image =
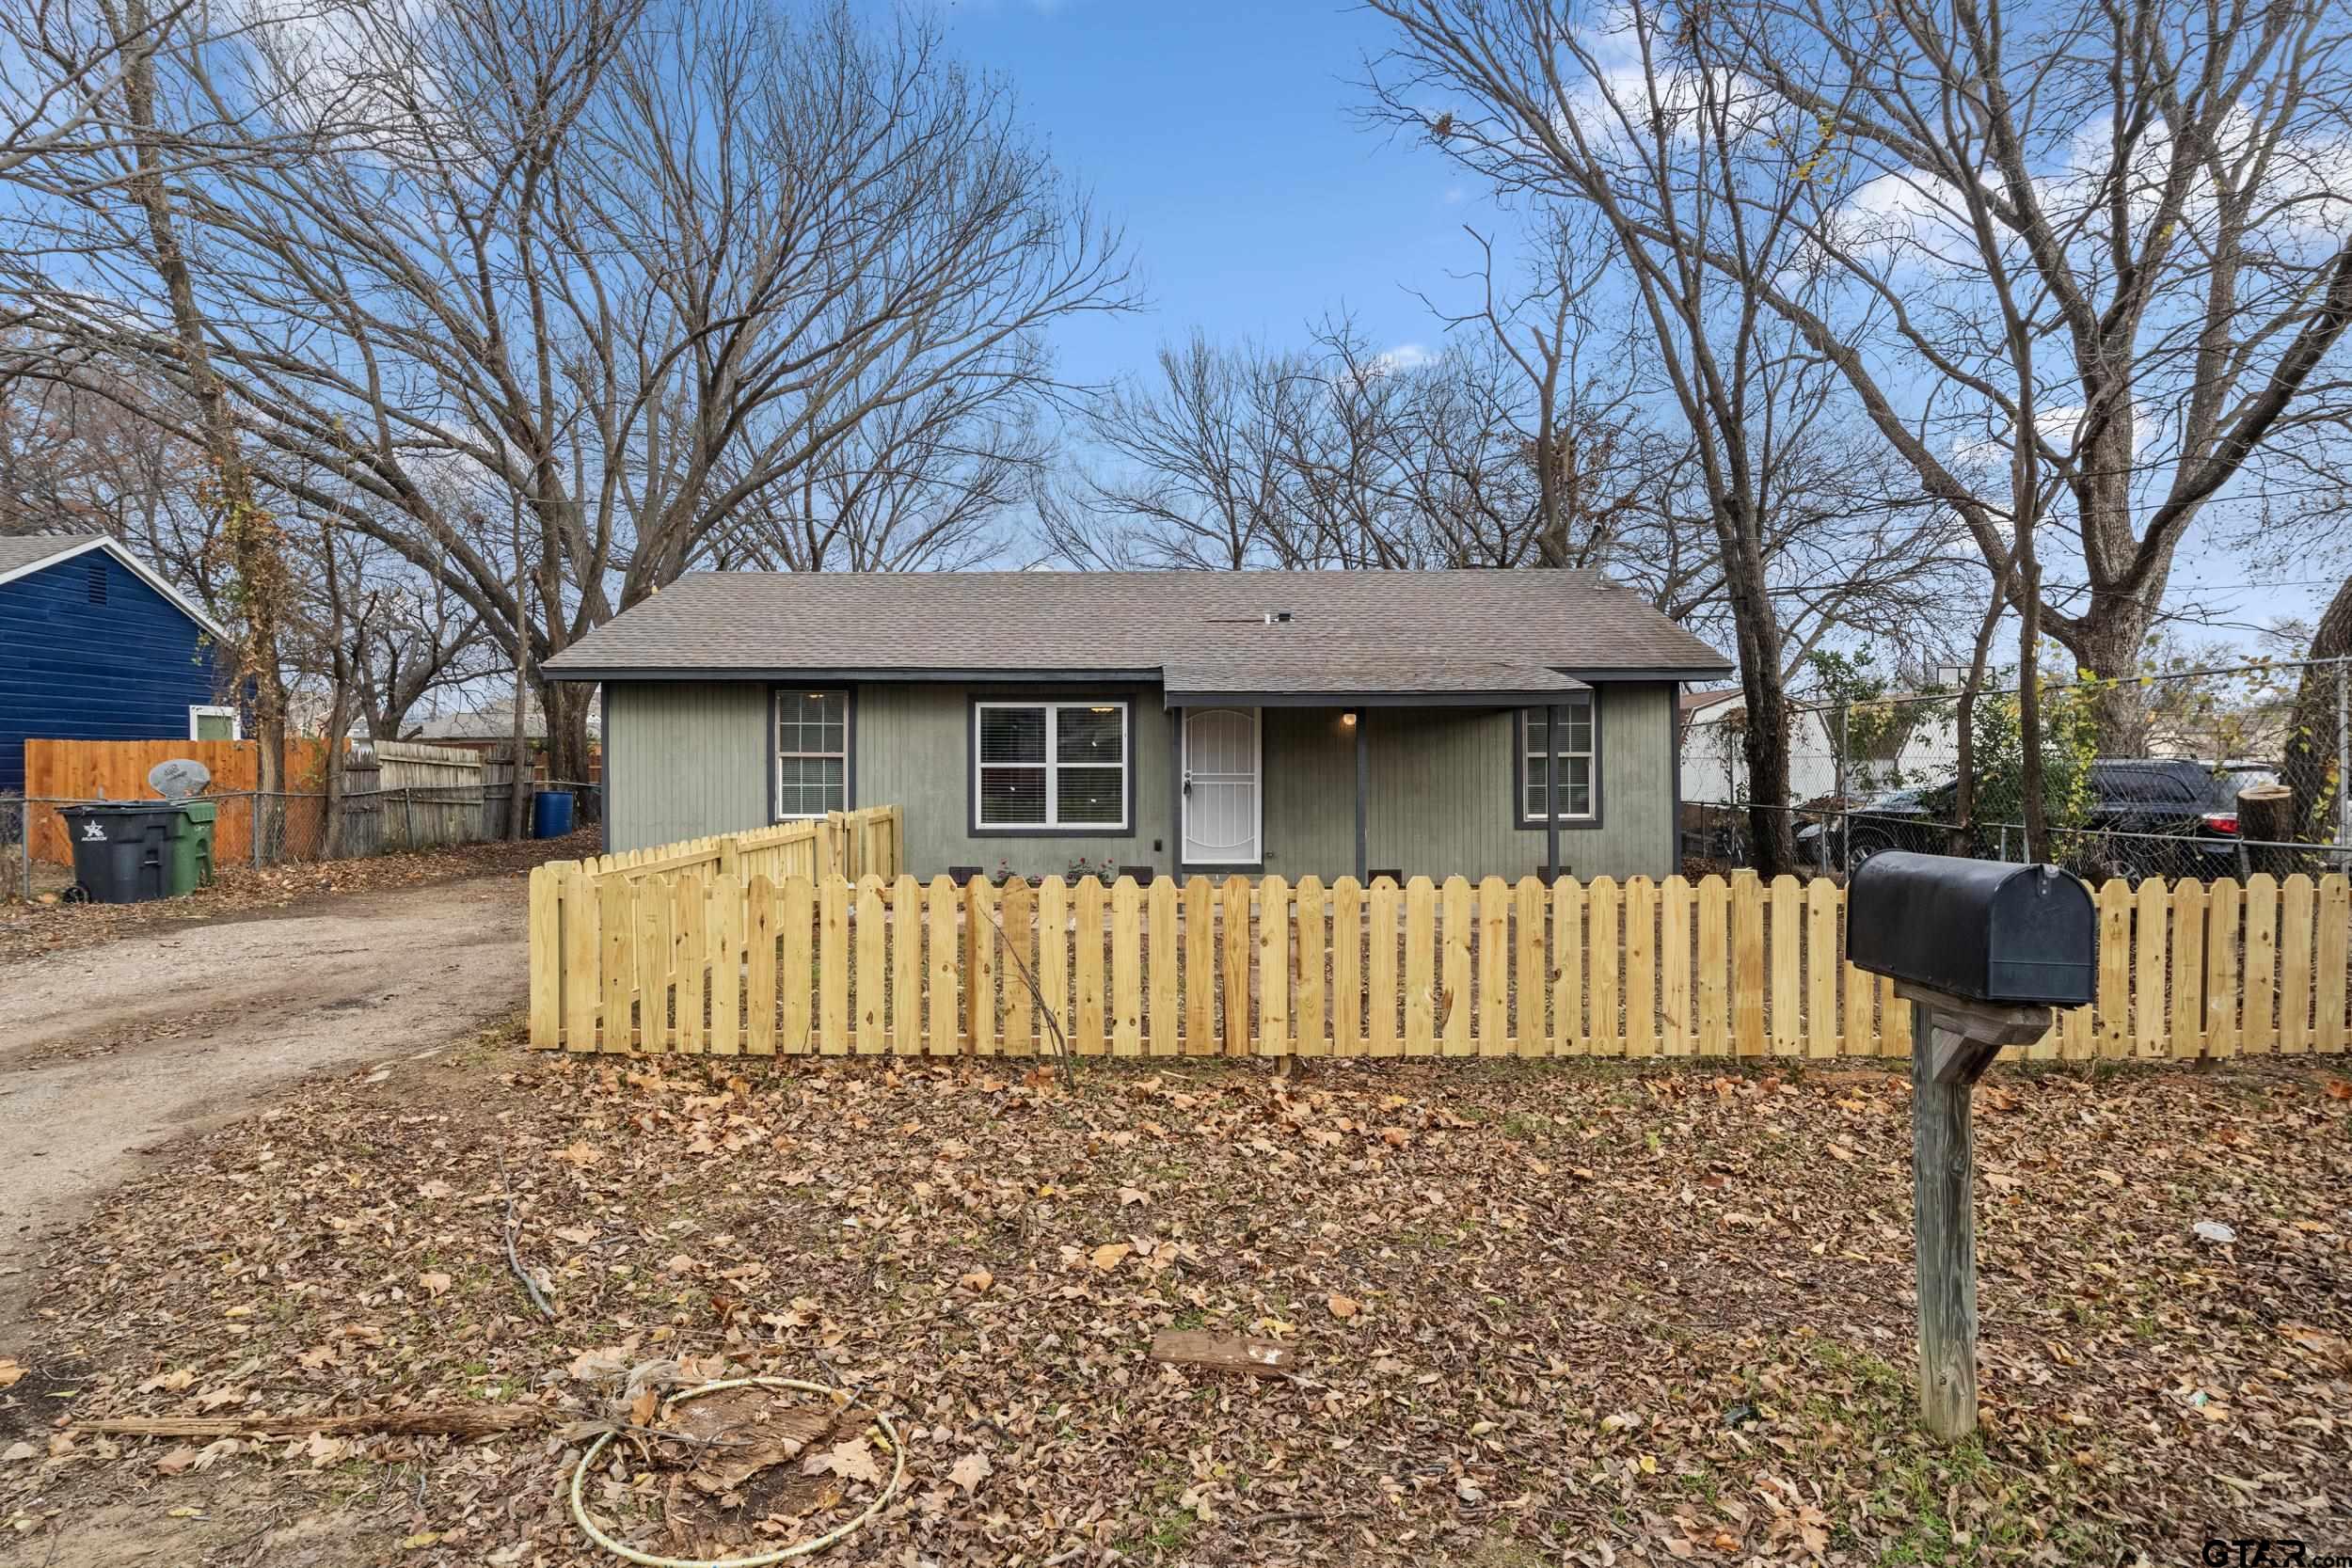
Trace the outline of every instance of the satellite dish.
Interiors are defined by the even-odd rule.
[[[190,759],[172,759],[158,763],[147,775],[150,787],[166,800],[178,800],[202,794],[212,782],[209,770],[201,762]]]

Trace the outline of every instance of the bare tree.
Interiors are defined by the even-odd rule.
[[[511,653],[520,639],[532,670],[613,611],[678,575],[740,506],[779,494],[874,421],[934,397],[1038,396],[1051,388],[1041,329],[1059,315],[1132,304],[1120,244],[1020,128],[1009,91],[944,57],[935,24],[914,17],[874,32],[841,4],[795,19],[738,0],[494,0],[489,7],[366,12],[336,34],[331,59],[273,35],[244,42],[238,63],[273,85],[328,75],[363,98],[379,123],[368,138],[339,136],[301,163],[230,164],[197,179],[212,340],[273,484],[300,508],[337,509],[464,599]],[[44,325],[80,346],[180,371],[166,341],[85,302],[114,288],[53,300]],[[556,769],[584,769],[584,692],[542,682]],[[532,521],[527,592],[517,594],[505,541],[469,525],[516,496]],[[309,106],[292,88],[270,99],[291,125]]]
[[[1836,288],[1804,301],[1759,277],[1759,291],[1838,366],[1886,440],[1968,527],[1997,574],[2009,563],[2028,645],[2044,629],[2089,669],[2112,677],[2137,670],[2184,536],[2210,508],[2256,508],[2352,407],[2352,384],[2328,368],[2352,313],[2352,170],[2343,135],[2352,112],[2352,24],[2326,0],[2208,5],[2181,0],[2061,0],[1989,12],[1975,0],[1908,0],[1865,8],[1836,0],[1753,0],[1708,13],[1700,45],[1819,125],[1810,142],[1750,153],[1807,168],[1811,256]],[[2112,742],[2130,732],[2137,689],[2126,680],[2102,697],[2101,731]],[[2074,560],[2045,586],[2032,541],[2042,521],[2069,541]],[[1972,482],[1971,454],[2010,470],[2005,494]]]
[[[1781,393],[1812,372],[1814,358],[1749,291],[1731,285],[1708,257],[1727,254],[1743,273],[1780,275],[1799,262],[1804,181],[1740,158],[1739,148],[1758,129],[1756,94],[1721,72],[1678,67],[1678,25],[1638,4],[1620,14],[1610,43],[1544,0],[1370,0],[1397,27],[1397,44],[1374,69],[1375,114],[1416,132],[1503,189],[1588,211],[1601,225],[1624,270],[1623,293],[1691,440],[1713,527],[1749,720],[1743,733],[1757,862],[1768,873],[1793,864],[1784,638],[1772,593],[1766,535],[1790,457],[1824,413],[1820,406],[1790,408]]]

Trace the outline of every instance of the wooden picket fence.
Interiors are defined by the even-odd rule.
[[[969,1054],[1327,1055],[1883,1056],[1910,1052],[1910,1009],[1886,982],[1845,962],[1843,891],[1825,880],[1702,879],[1411,881],[1157,880],[926,883],[870,860],[853,868],[749,868],[739,847],[736,876],[711,874],[709,851],[691,847],[603,871],[542,867],[532,892],[530,1039],[536,1048],[678,1053]],[[2246,886],[2108,882],[2097,895],[2101,940],[2096,1006],[2066,1011],[2027,1058],[2171,1057],[2347,1049],[2347,880],[2256,876]]]

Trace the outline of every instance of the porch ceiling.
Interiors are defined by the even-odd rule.
[[[1218,703],[1270,706],[1391,706],[1483,707],[1541,705],[1587,688],[1586,683],[1540,665],[1440,656],[1409,657],[1286,659],[1278,656],[1235,659],[1191,659],[1164,666],[1164,702],[1169,707]]]

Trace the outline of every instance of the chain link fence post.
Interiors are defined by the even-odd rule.
[[[2352,851],[2352,702],[2348,702],[2347,690],[2352,688],[2352,660],[2339,660],[2336,665],[2336,705],[2335,711],[2337,736],[2336,800],[2339,847]]]

